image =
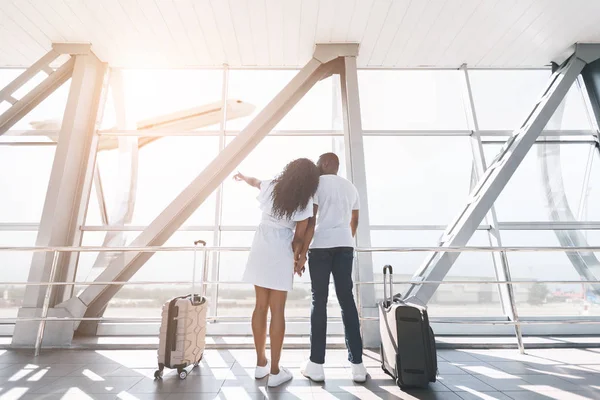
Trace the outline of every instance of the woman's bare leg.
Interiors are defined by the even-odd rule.
[[[270,290],[262,287],[255,286],[256,299],[255,306],[252,316],[252,328],[257,358],[257,366],[267,366],[266,349],[267,323],[267,317],[269,308]]]
[[[270,334],[271,356],[271,374],[279,374],[279,365],[285,332],[285,306],[287,295],[287,291],[280,291],[272,290],[269,296],[269,305],[271,312]]]

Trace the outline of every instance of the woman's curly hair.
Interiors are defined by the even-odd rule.
[[[309,200],[313,197],[317,190],[319,182],[320,173],[318,168],[311,160],[304,158],[300,158],[289,163],[278,177],[273,180],[273,186],[272,199],[273,201],[272,214],[275,218],[282,219],[292,219],[295,212],[304,210],[308,206]]]

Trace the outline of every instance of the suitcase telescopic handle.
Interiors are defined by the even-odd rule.
[[[389,283],[389,298],[390,305],[392,301],[393,291],[393,269],[391,265],[387,265],[383,268],[384,290],[384,301],[388,301],[387,289]],[[390,283],[386,282],[387,276],[389,271],[389,282]]]
[[[194,304],[196,296],[195,292],[196,274],[197,251],[194,249],[193,265],[192,282],[192,287],[191,300]],[[208,252],[204,251],[205,255],[203,266],[203,272],[202,276],[203,280],[202,282],[203,286],[203,290],[206,286],[204,284],[206,272],[207,264],[206,260]],[[202,245],[202,246],[206,247],[207,243],[203,240],[194,240],[194,246]]]

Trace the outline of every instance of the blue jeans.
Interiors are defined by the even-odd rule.
[[[341,311],[342,318],[345,330],[345,339],[348,352],[348,358],[351,363],[356,364],[362,363],[362,355],[363,347],[358,314],[352,291],[353,287],[352,275],[354,248],[344,247],[339,248],[319,249],[310,249],[309,254],[309,269],[311,280],[312,297],[311,316],[311,350],[310,361],[319,364],[324,364],[326,347],[327,321],[327,307],[330,275],[333,275],[334,284]]]

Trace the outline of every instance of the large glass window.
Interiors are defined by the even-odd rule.
[[[370,222],[372,247],[437,246],[444,230],[468,201],[472,180],[473,156],[465,111],[463,71],[437,70],[406,71],[360,70],[359,79],[365,166],[355,164],[358,159],[346,154],[338,76],[319,81],[274,128],[239,166],[237,170],[261,179],[272,179],[292,160],[304,156],[315,161],[321,153],[333,151],[341,157],[340,175],[345,176],[347,163],[366,171]],[[593,137],[560,135],[560,130],[591,130],[579,87],[574,86],[546,129],[557,130],[556,136],[534,146],[494,204],[500,223],[518,222],[521,230],[501,230],[503,246],[569,246],[579,243],[596,246],[600,241],[600,230],[559,231],[530,229],[530,223],[600,221],[597,204],[600,199],[600,165]],[[203,105],[222,106],[223,76],[228,75],[227,100],[241,100],[255,108],[227,115],[225,146],[298,74],[290,70],[123,70],[127,129],[133,129],[143,119]],[[144,229],[185,189],[218,154],[222,137],[212,132],[186,132],[187,136],[170,136],[157,139],[139,149],[134,211],[129,229]],[[565,252],[507,253],[513,279],[532,283],[514,285],[518,309],[521,317],[547,317],[600,316],[595,288],[583,282],[581,260]],[[0,137],[0,188],[4,189],[0,204],[0,246],[26,246],[36,244],[36,227],[9,231],[14,224],[36,224],[40,222],[55,151],[55,146],[18,146],[5,142],[51,141],[53,139],[28,135]],[[485,130],[514,130],[524,119],[547,83],[550,70],[469,70],[478,122],[483,134],[485,158],[489,166],[503,144],[497,135]],[[211,246],[249,247],[260,219],[255,189],[227,177],[218,196],[214,192],[164,245],[191,246],[194,240],[203,239]],[[104,316],[158,318],[163,302],[192,290],[193,253],[187,252],[158,252],[132,277],[131,282],[159,282],[154,285],[125,285],[110,302]],[[479,282],[497,279],[492,255],[485,252],[464,252],[455,262],[445,280],[472,282],[441,284],[428,305],[432,317],[503,317],[498,285]],[[216,314],[224,318],[248,318],[255,303],[252,285],[233,283],[241,280],[248,255],[247,251],[225,251],[211,254],[208,264],[209,277],[224,283],[207,287],[210,302],[216,298]],[[128,200],[130,155],[117,149],[99,151],[97,158],[110,224],[115,225]],[[374,280],[381,283],[383,265],[392,264],[396,281],[409,281],[425,259],[426,253],[372,253]],[[17,130],[30,129],[32,120],[61,119],[69,88],[67,83],[15,126]],[[32,253],[0,253],[2,282],[26,281]],[[310,278],[308,271],[289,292],[287,314],[290,318],[310,316]],[[96,253],[84,253],[80,255],[76,281],[92,281],[109,263]],[[0,314],[14,318],[22,301],[23,287],[1,283]],[[93,185],[86,221],[87,226],[103,225],[97,196],[98,187]],[[114,128],[117,114],[110,91],[100,129]],[[115,233],[85,231],[83,245],[100,246]],[[477,230],[468,246],[490,246],[487,230]],[[130,244],[141,231],[123,231],[112,244]],[[331,289],[329,305],[330,317],[339,317],[339,306]],[[198,129],[219,131],[221,122],[218,115]],[[0,71],[0,85],[13,79],[20,71]],[[198,283],[202,274],[203,254],[198,252],[196,275]],[[548,279],[579,281],[575,284],[544,284]],[[595,269],[594,255],[586,254],[587,266]],[[376,284],[376,300],[383,298],[383,285]],[[409,285],[398,284],[394,292],[406,293]]]

